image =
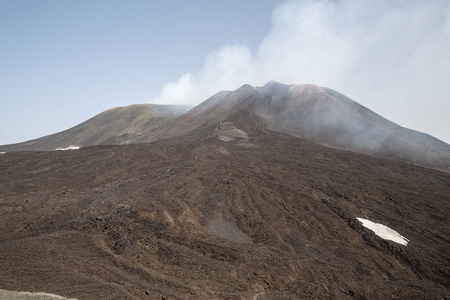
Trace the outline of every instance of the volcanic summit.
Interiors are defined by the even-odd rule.
[[[27,142],[0,147],[0,152],[21,151],[52,150],[74,146],[82,147],[109,144],[146,143],[170,138],[187,136],[201,138],[221,122],[232,122],[237,128],[253,135],[264,130],[269,130],[286,133],[330,147],[418,164],[450,172],[450,146],[443,142],[429,135],[402,127],[386,119],[347,97],[331,89],[309,84],[297,85],[285,85],[272,80],[262,87],[255,87],[245,85],[234,91],[221,91],[196,107],[165,105],[133,105],[128,107],[114,108],[106,111],[79,125],[65,131]]]

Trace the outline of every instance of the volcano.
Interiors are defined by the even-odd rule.
[[[215,126],[221,122],[232,122],[238,129],[253,135],[262,130],[271,130],[290,134],[294,136],[316,142],[328,147],[355,152],[417,164],[450,172],[450,145],[443,142],[429,135],[402,127],[382,117],[347,97],[333,90],[312,85],[286,85],[273,81],[262,87],[255,87],[245,85],[235,91],[221,91],[196,107],[165,105],[137,105],[110,109],[79,125],[62,132],[27,142],[10,145],[0,146],[0,152],[50,150],[63,149],[75,146],[80,147],[111,144],[145,143],[177,137],[201,138],[211,132]]]
[[[311,85],[287,85],[271,82],[263,87],[244,86],[234,91],[220,92],[194,108],[135,106],[111,110],[64,132],[21,144],[3,146],[0,162],[0,297],[10,297],[14,291],[48,293],[74,299],[420,299],[446,299],[449,293],[450,263],[449,246],[450,174],[442,171],[448,166],[449,145],[427,135],[398,126],[335,91]],[[57,151],[17,151],[22,150],[52,150],[71,147],[77,150]],[[147,118],[139,117],[148,109]],[[126,110],[129,118],[120,117]],[[103,125],[106,120],[115,126]]]

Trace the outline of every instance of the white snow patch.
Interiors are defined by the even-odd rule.
[[[80,149],[80,147],[75,145],[71,145],[73,146],[70,146],[66,148],[56,148],[55,151],[58,151],[63,150],[61,151],[70,150],[76,150]]]
[[[60,296],[52,294],[40,292],[36,293],[24,292],[20,292],[4,290],[0,289],[0,299],[21,300],[76,300],[78,299],[71,298],[67,298]]]
[[[0,154],[5,154],[7,152],[0,152]]]
[[[396,231],[386,226],[379,223],[375,223],[369,220],[361,218],[357,218],[362,224],[365,227],[371,230],[378,236],[386,240],[390,240],[395,242],[406,246],[408,244],[409,240],[401,235]]]

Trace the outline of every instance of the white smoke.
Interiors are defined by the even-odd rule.
[[[234,89],[240,83],[245,82],[254,77],[252,69],[251,55],[250,51],[247,47],[240,45],[233,45],[231,46],[225,46],[219,50],[212,53],[208,56],[202,69],[195,73],[187,73],[180,77],[178,81],[165,84],[159,96],[154,102],[156,103],[179,104],[197,104],[213,94],[221,90]]]
[[[166,83],[154,103],[197,104],[220,90],[233,90],[246,83],[258,86],[274,80],[289,84],[308,82],[338,90],[364,105],[402,125],[415,129],[432,131],[434,135],[449,137],[447,121],[450,109],[450,1],[410,1],[350,1],[325,1],[287,1],[275,9],[272,16],[272,27],[254,53],[245,45],[228,45],[208,55],[200,71],[184,74],[177,81]],[[428,113],[424,114],[425,105]]]

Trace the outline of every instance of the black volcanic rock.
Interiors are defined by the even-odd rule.
[[[18,152],[0,155],[0,288],[8,290],[51,293],[81,300],[98,299],[327,299],[444,299],[448,296],[450,275],[449,234],[450,174],[409,164],[326,147],[282,133],[263,129],[248,140],[256,147],[243,147],[240,140],[224,141],[213,135],[188,141],[177,138],[145,144],[85,147],[75,151]],[[364,218],[388,226],[410,240],[406,246],[381,238],[363,226],[356,218]],[[234,130],[231,121],[221,123],[220,130]],[[229,117],[247,120],[239,111]]]

